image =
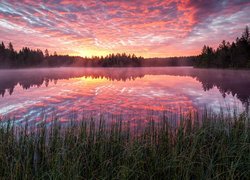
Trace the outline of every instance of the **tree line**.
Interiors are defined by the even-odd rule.
[[[51,55],[47,49],[46,49],[44,53],[41,49],[33,50],[27,47],[22,48],[20,51],[15,51],[11,42],[7,45],[7,48],[3,42],[0,45],[0,68],[14,68],[37,67],[59,67],[63,66],[88,67],[136,67],[169,66],[189,66],[193,65],[193,57],[180,57],[158,58],[152,58],[146,59],[142,57],[138,57],[132,53],[132,55],[124,53],[110,54],[106,56],[93,56],[90,58],[86,57],[63,55],[59,55],[55,52]]]
[[[180,57],[160,58],[152,58],[146,59],[142,57],[138,57],[132,53],[132,55],[124,53],[110,54],[106,56],[94,56],[90,58],[86,57],[85,58],[77,56],[59,55],[55,52],[53,54],[49,54],[49,52],[46,48],[45,52],[39,49],[35,50],[25,47],[18,51],[15,50],[11,42],[6,47],[3,41],[0,45],[0,68],[13,68],[36,67],[55,67],[66,66],[89,67],[141,67],[164,66],[192,66],[206,68],[250,68],[250,40],[249,29],[250,28],[246,27],[241,37],[236,39],[236,41],[231,43],[224,40],[222,42],[217,49],[205,45],[202,50],[201,54],[197,56]]]
[[[31,49],[27,47],[22,48],[19,52],[15,51],[11,42],[8,45],[8,47],[5,47],[5,44],[2,42],[0,45],[0,67],[5,68],[25,67],[30,67],[35,66],[42,63],[44,59],[44,55],[42,51],[40,49],[34,50]]]
[[[202,50],[201,54],[195,59],[194,65],[195,67],[210,68],[250,68],[250,40],[249,29],[247,25],[241,37],[237,37],[235,42],[230,43],[223,40],[221,44],[219,45],[217,49],[212,49],[214,48],[205,45]]]
[[[104,57],[103,56],[99,57],[98,56],[94,56],[90,58],[85,57],[85,58],[77,56],[59,55],[55,52],[50,55],[48,50],[46,49],[44,53],[41,49],[33,50],[27,47],[22,48],[19,52],[15,51],[11,42],[7,45],[7,48],[3,42],[0,45],[0,68],[13,68],[36,67],[50,67],[69,66],[92,67],[124,67],[131,66],[136,67],[141,66],[142,62],[144,58],[142,57],[138,57],[134,54],[128,55],[124,53],[110,54]]]

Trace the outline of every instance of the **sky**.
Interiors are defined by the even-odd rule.
[[[232,42],[236,37],[241,35],[245,27],[250,25],[250,0],[81,0],[35,0],[0,0],[0,40],[5,43],[12,42],[15,49],[21,49],[24,45],[34,49],[49,50],[51,54],[55,51],[59,54],[65,54],[81,56],[97,56],[106,55],[110,53],[133,53],[139,56],[148,57],[162,57],[179,56],[196,55],[200,53],[204,44],[209,45],[216,48],[223,39]]]

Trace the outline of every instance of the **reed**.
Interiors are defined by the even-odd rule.
[[[201,116],[194,114],[180,116],[176,127],[170,124],[173,119],[163,116],[160,122],[151,119],[143,129],[139,131],[133,129],[129,123],[118,120],[111,124],[102,118],[97,121],[93,120],[72,121],[65,126],[57,120],[53,121],[48,127],[45,122],[31,128],[27,122],[24,126],[17,126],[14,121],[2,122],[0,126],[0,178],[3,179],[248,179],[250,176],[250,121],[248,116],[244,112],[240,116],[226,117],[223,114],[217,115],[210,113],[205,113]]]

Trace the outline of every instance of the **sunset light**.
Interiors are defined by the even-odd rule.
[[[216,1],[168,0],[127,1],[123,0],[95,0],[77,1],[61,0],[41,1],[21,0],[23,1],[4,0],[0,0],[0,36],[3,41],[7,43],[11,41],[18,50],[24,46],[28,46],[32,48],[49,49],[52,54],[55,50],[59,54],[79,55],[81,56],[106,55],[110,53],[124,52],[146,57],[161,57],[191,55],[196,55],[201,52],[201,47],[206,44],[214,47],[224,39],[231,41],[249,24],[250,1],[246,0],[242,1],[230,0]]]
[[[79,180],[83,179],[164,180],[249,179],[250,175],[250,23],[250,0],[0,0],[0,179],[32,179],[36,180],[61,179]]]

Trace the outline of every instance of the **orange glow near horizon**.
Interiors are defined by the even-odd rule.
[[[63,122],[73,112],[79,112],[76,114],[91,115],[91,116],[100,114],[107,115],[122,115],[125,120],[139,120],[133,122],[140,123],[146,122],[151,112],[157,112],[159,117],[163,112],[176,113],[180,112],[187,113],[191,111],[197,111],[203,108],[205,103],[214,110],[219,112],[223,106],[225,108],[232,107],[237,102],[242,109],[241,102],[230,93],[224,99],[218,88],[214,87],[208,91],[204,91],[200,82],[194,78],[187,76],[157,75],[145,75],[145,76],[126,81],[118,80],[111,81],[106,78],[84,76],[77,78],[62,79],[48,85],[42,84],[39,88],[33,87],[24,90],[19,84],[15,89],[15,92],[11,95],[6,94],[0,101],[0,115],[4,116],[6,115],[15,116],[19,122],[25,122],[25,118],[29,118],[30,120],[39,122],[44,115],[40,112],[45,112],[48,117],[55,115],[61,118]]]
[[[9,0],[0,0],[0,40],[5,43],[12,42],[16,50],[26,46],[34,49],[49,50],[51,54],[55,51],[59,54],[67,54],[77,56],[104,56],[111,53],[121,53],[134,54],[148,58],[151,57],[164,57],[196,55],[200,53],[204,44],[216,47],[224,39],[227,41],[232,41],[241,34],[246,25],[249,25],[250,7],[250,1],[219,1],[215,0],[207,1],[177,0],[157,0],[133,1],[105,0],[97,2],[93,0],[79,1],[62,0],[40,1],[35,2],[30,0],[19,1]]]

